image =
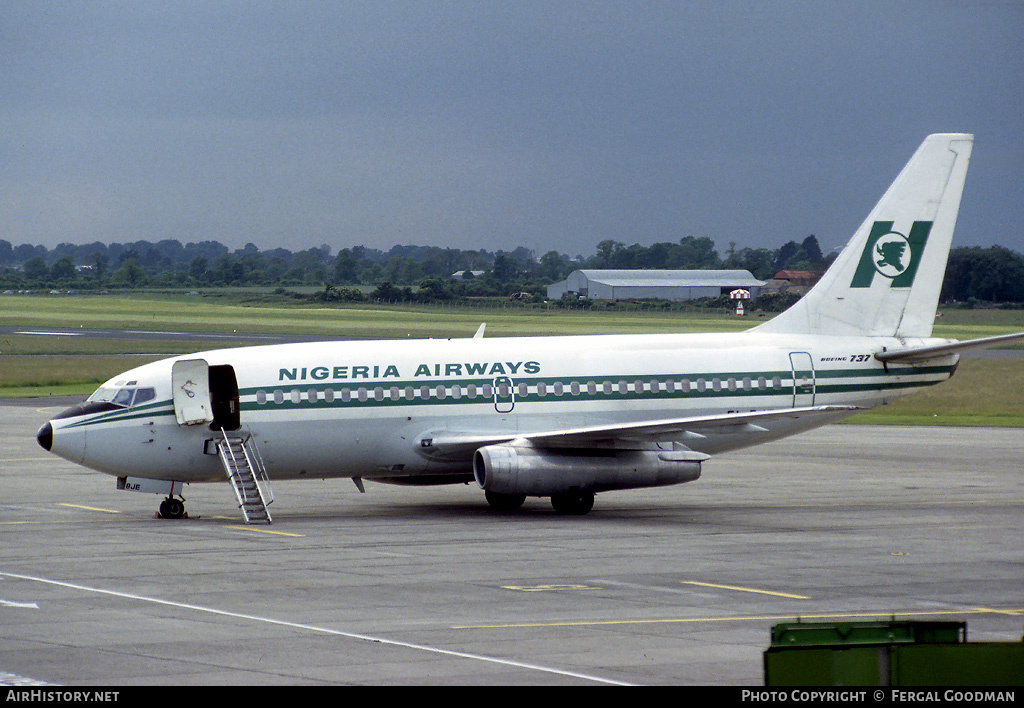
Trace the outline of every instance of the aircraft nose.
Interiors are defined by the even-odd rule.
[[[48,451],[50,451],[52,447],[53,437],[53,430],[50,422],[46,422],[39,430],[37,434],[37,440],[42,448]]]

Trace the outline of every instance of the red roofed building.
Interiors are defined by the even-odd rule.
[[[791,285],[796,286],[809,287],[814,285],[824,273],[815,271],[781,270],[773,276],[773,280],[781,280],[788,281]]]
[[[767,283],[764,288],[764,292],[791,292],[804,293],[812,287],[821,277],[824,273],[815,271],[781,270],[774,275]]]

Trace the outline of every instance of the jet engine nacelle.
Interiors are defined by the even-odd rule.
[[[604,491],[669,485],[693,481],[700,477],[701,463],[709,455],[688,451],[591,450],[548,448],[535,448],[529,445],[501,444],[482,447],[475,452],[473,466],[475,479],[482,489],[501,494],[535,496],[552,496],[581,491],[595,493]]]

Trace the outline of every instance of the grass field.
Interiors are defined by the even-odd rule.
[[[120,294],[72,297],[60,296],[5,296],[0,299],[0,326],[112,329],[231,333],[305,333],[362,338],[469,337],[485,321],[488,336],[529,336],[559,334],[731,331],[746,329],[765,318],[706,312],[601,312],[525,309],[517,307],[374,307],[370,305],[318,307],[299,304],[247,305],[243,296],[209,298],[183,295]],[[99,384],[118,373],[148,361],[195,350],[198,346],[188,341],[103,340],[84,337],[11,335],[0,335],[0,397],[87,395]],[[966,357],[952,380],[881,409],[856,416],[854,422],[917,424],[1024,426],[1024,358],[986,359]],[[1024,330],[1024,310],[951,310],[942,312],[936,323],[934,336],[967,339]]]
[[[513,305],[505,308],[483,307],[396,306],[384,308],[367,305],[320,307],[305,305],[251,305],[227,299],[164,295],[104,295],[79,297],[37,297],[7,296],[0,299],[0,325],[43,326],[71,328],[103,328],[176,331],[260,333],[317,333],[367,338],[470,337],[482,321],[488,322],[488,333],[496,336],[671,331],[727,331],[748,328],[752,321],[719,315],[648,312],[600,312],[527,309]]]

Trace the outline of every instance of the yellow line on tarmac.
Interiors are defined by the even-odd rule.
[[[1024,613],[1022,609],[969,608],[971,609],[952,609],[941,611],[889,611],[787,615],[761,615],[653,619],[591,620],[466,625],[455,625],[450,629],[496,629],[546,627],[598,626],[638,624],[685,624],[751,621],[786,621],[824,619],[854,619],[933,616],[963,615],[972,614],[1015,614]]]
[[[981,607],[974,608],[975,611],[980,612],[1000,614],[1004,614],[1012,616],[1019,616],[1024,615],[1024,610],[1019,609],[1015,610],[1003,610]]]
[[[754,593],[797,599],[811,599],[810,597],[801,595],[771,591],[745,587],[709,583],[694,581],[681,581],[682,584],[686,584],[705,587],[730,590]]]
[[[114,514],[122,513],[120,511],[87,506],[75,504],[65,503],[58,503],[58,505],[68,507],[81,509],[100,512]]]
[[[229,525],[224,527],[226,528],[261,533],[293,537],[305,537],[304,534],[291,533],[259,528],[248,526]]]

